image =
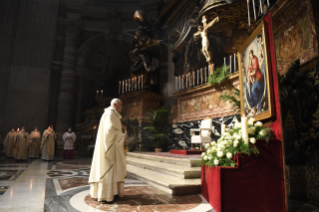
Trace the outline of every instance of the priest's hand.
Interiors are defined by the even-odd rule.
[[[125,140],[128,138],[128,134],[125,134]]]

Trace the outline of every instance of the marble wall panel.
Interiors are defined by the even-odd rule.
[[[190,129],[196,128],[199,129],[201,120],[198,120],[194,121],[179,123],[173,123],[171,133],[169,133],[170,139],[168,145],[168,149],[187,149],[191,148],[191,142]],[[221,129],[221,123],[225,122],[226,126],[226,130],[227,129],[233,126],[236,121],[236,120],[240,121],[240,117],[235,115],[231,116],[227,116],[219,118],[213,118],[212,120],[214,128],[214,130],[211,136],[212,140],[216,140],[220,137]]]

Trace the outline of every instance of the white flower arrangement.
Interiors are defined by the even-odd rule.
[[[219,166],[228,167],[226,166],[234,167],[237,165],[234,161],[234,157],[238,153],[248,154],[249,155],[253,153],[257,155],[260,151],[253,145],[260,139],[264,139],[268,142],[271,136],[270,132],[270,128],[264,126],[261,121],[255,122],[254,118],[250,118],[247,122],[248,144],[244,142],[242,134],[242,124],[239,122],[235,123],[234,127],[230,129],[225,133],[216,141],[214,141],[206,145],[207,149],[205,153],[202,153],[202,158],[201,163],[204,165],[208,165],[212,167]]]

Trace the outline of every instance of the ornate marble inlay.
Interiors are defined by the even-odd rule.
[[[146,212],[151,211],[162,212],[166,212],[170,211],[179,212],[186,211],[194,208],[198,206],[202,203],[202,198],[198,195],[174,196],[158,189],[150,186],[134,186],[130,187],[124,187],[124,197],[116,199],[113,203],[109,204],[102,203],[97,201],[88,194],[85,198],[85,203],[94,208],[104,211],[119,211],[124,212],[141,211]]]

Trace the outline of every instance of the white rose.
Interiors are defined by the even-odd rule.
[[[255,144],[256,143],[256,139],[254,138],[250,138],[250,143]]]
[[[235,139],[234,144],[238,144],[239,142],[240,141],[236,140]]]
[[[224,148],[225,150],[225,145],[222,143],[219,144],[217,149],[223,150]]]
[[[251,125],[253,125],[255,121],[255,119],[254,118],[250,118],[247,123]]]
[[[235,139],[240,140],[241,138],[241,136],[239,135],[235,137]]]
[[[223,157],[224,156],[224,152],[222,151],[218,151],[217,154],[218,157]]]
[[[208,143],[205,145],[206,149],[210,147],[210,144]]]
[[[262,122],[258,121],[259,122],[256,122],[254,126],[257,127],[262,127],[263,126]]]
[[[210,160],[214,157],[210,154],[209,156],[208,156],[209,161]]]
[[[208,158],[206,154],[203,159],[206,160],[208,160]]]
[[[222,140],[220,137],[217,141],[217,143],[220,143]]]
[[[215,159],[214,162],[215,165],[218,165],[219,164],[219,160],[217,159]]]
[[[204,151],[201,155],[201,157],[204,157],[206,154]]]
[[[215,146],[216,144],[216,142],[214,141],[210,143],[212,144],[210,145]]]
[[[236,129],[241,129],[242,126],[240,122],[236,122],[234,126]]]
[[[258,133],[262,136],[265,136],[267,134],[265,130],[262,130]]]
[[[226,155],[227,158],[230,159],[234,156],[233,155],[232,153],[228,152]]]
[[[233,145],[234,147],[238,147],[239,143],[237,140],[236,140]],[[237,142],[236,143],[236,141],[237,141]]]
[[[253,135],[254,135],[255,131],[256,130],[252,127],[247,129],[248,134]]]

